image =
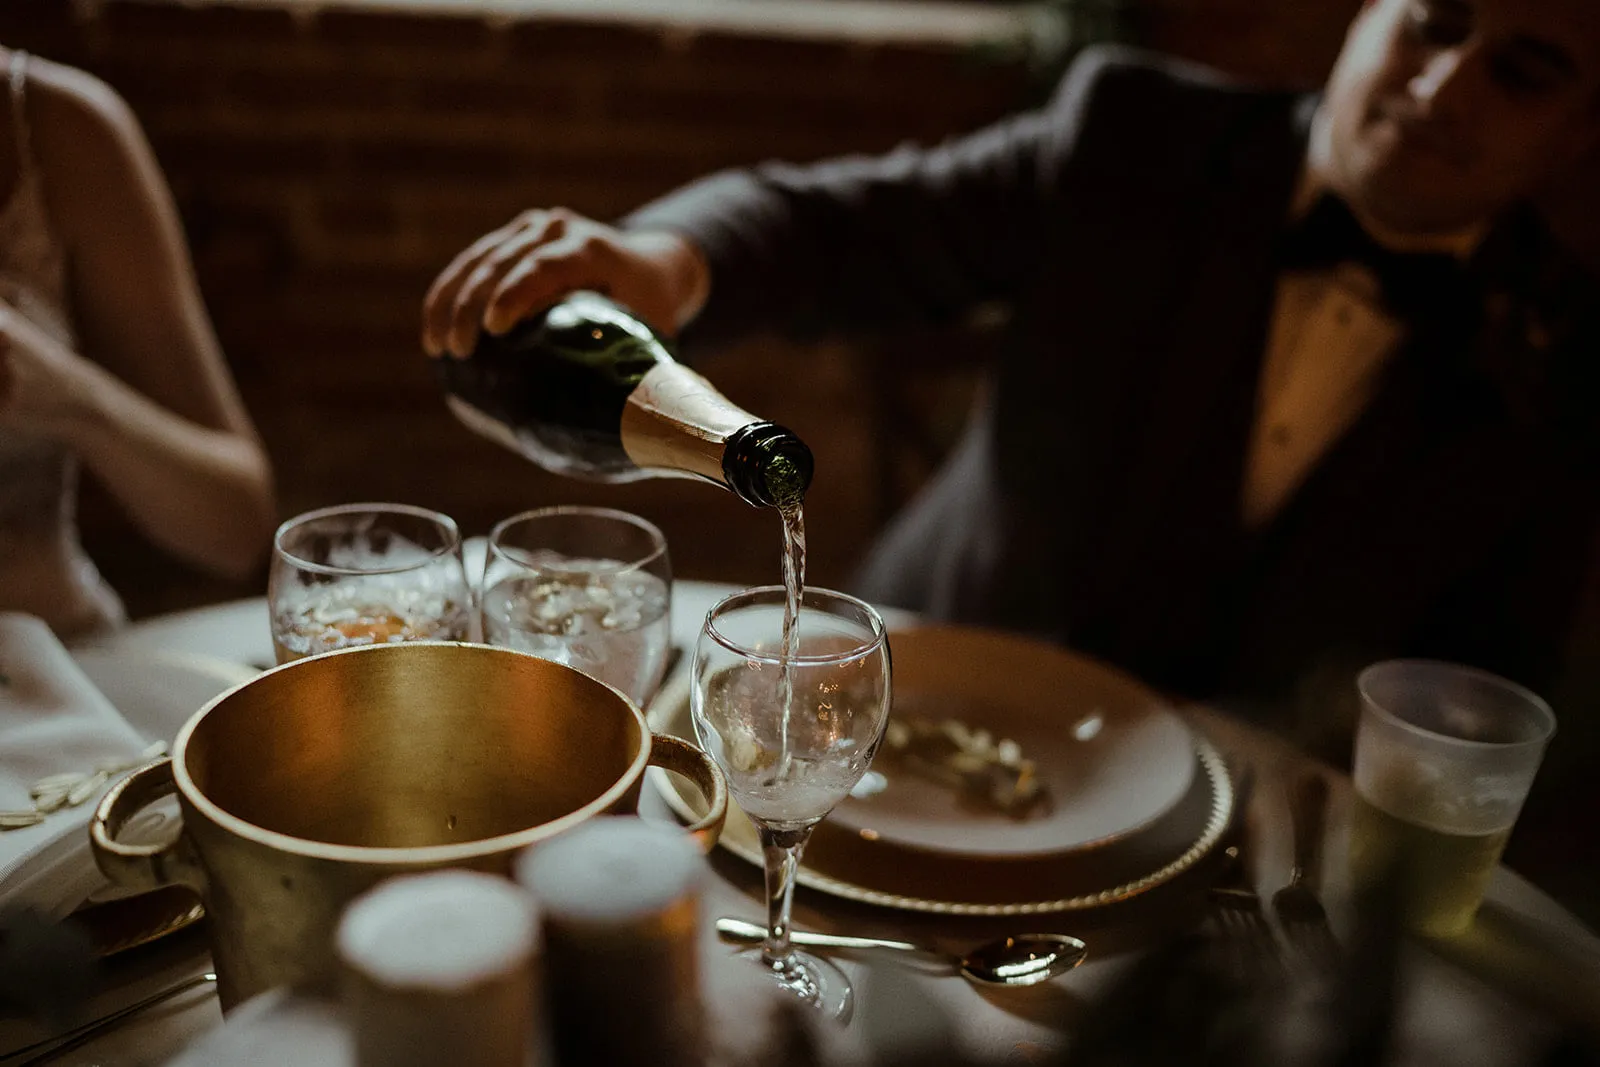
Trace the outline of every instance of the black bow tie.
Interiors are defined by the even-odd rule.
[[[1313,270],[1350,262],[1368,266],[1377,280],[1386,306],[1398,316],[1409,317],[1455,309],[1464,310],[1470,297],[1466,272],[1457,256],[1445,253],[1406,253],[1393,251],[1379,244],[1361,226],[1342,199],[1325,193],[1304,217],[1291,225],[1280,238],[1280,267],[1291,270]]]

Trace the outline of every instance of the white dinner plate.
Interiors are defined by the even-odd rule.
[[[1158,694],[1106,665],[1041,642],[965,627],[931,626],[891,632],[895,717],[953,718],[1019,743],[1048,789],[1048,802],[1016,815],[973,802],[973,798],[880,755],[872,772],[883,777],[871,795],[847,798],[818,826],[807,848],[798,880],[804,885],[861,902],[949,914],[996,915],[1078,910],[1125,899],[1171,880],[1193,866],[1217,844],[1233,808],[1232,787],[1220,756]],[[670,680],[650,709],[652,729],[693,739],[687,670]],[[733,811],[721,838],[724,848],[756,864],[761,859],[752,824]],[[680,781],[659,773],[651,778],[680,817],[691,816],[702,801]]]

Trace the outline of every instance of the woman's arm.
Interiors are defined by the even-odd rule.
[[[70,289],[83,359],[57,361],[70,368],[71,402],[58,430],[142,530],[156,543],[198,565],[232,576],[249,572],[264,554],[275,518],[269,463],[234,385],[204,309],[170,193],[135,117],[113,90],[83,72],[37,60],[29,64],[28,118],[50,213],[67,246]]]

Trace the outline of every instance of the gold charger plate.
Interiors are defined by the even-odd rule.
[[[976,808],[950,789],[901,772],[880,757],[889,786],[876,796],[848,799],[815,830],[797,879],[802,885],[845,898],[894,908],[954,915],[999,916],[1083,910],[1136,896],[1177,877],[1216,847],[1233,811],[1233,790],[1223,760],[1150,690],[1109,667],[1040,642],[970,628],[938,626],[892,632],[896,713],[959,715],[965,723],[1018,739],[1051,789],[1053,805],[1022,820]],[[671,678],[650,708],[651,728],[693,740],[687,670]],[[722,846],[757,866],[762,856],[753,825],[735,810],[723,831]],[[662,772],[650,778],[677,816],[692,818],[701,802],[689,787]]]

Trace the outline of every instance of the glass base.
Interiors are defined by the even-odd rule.
[[[736,953],[740,957],[749,959],[769,975],[778,987],[813,1007],[820,1013],[841,1023],[848,1023],[853,1012],[853,992],[849,980],[836,965],[808,953],[793,950],[788,959],[777,964],[767,962],[758,946]]]

